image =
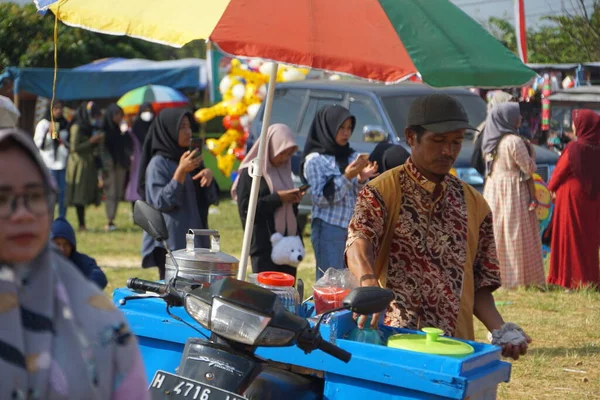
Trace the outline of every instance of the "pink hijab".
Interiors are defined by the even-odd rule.
[[[278,167],[273,166],[270,160],[285,151],[293,147],[298,147],[295,141],[295,134],[286,124],[273,124],[268,128],[266,141],[267,151],[262,167],[263,169],[263,176],[272,194],[281,190],[288,190],[294,188],[294,183],[292,177],[291,160]],[[277,208],[274,213],[275,229],[279,233],[292,236],[296,234],[297,230],[297,222],[292,203],[284,203],[281,207]],[[258,155],[259,140],[257,141],[249,151],[237,170],[240,171],[245,168],[249,168],[252,162]],[[237,188],[239,179],[239,175],[234,182],[231,191],[232,199],[238,201]]]

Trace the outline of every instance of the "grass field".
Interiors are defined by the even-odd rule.
[[[534,289],[511,291],[499,290],[495,296],[505,320],[519,324],[534,340],[527,355],[519,361],[513,362],[511,382],[499,386],[499,399],[570,399],[574,400],[600,399],[600,293],[586,290],[568,293],[555,287],[546,290]],[[139,253],[141,240],[141,231],[131,223],[129,204],[122,203],[116,221],[119,231],[107,233],[102,230],[106,222],[103,207],[88,209],[88,224],[89,232],[78,234],[78,248],[96,259],[106,272],[109,279],[108,295],[117,287],[124,286],[126,279],[135,276],[148,279],[157,278],[157,270],[141,270]],[[210,215],[210,227],[220,231],[223,251],[239,258],[243,235],[236,207],[226,198]],[[307,258],[300,267],[299,275],[310,289],[314,279],[314,259],[308,235],[304,240],[307,247]],[[476,327],[477,340],[485,341],[487,331],[477,322]],[[74,211],[69,209],[68,219],[76,226]]]

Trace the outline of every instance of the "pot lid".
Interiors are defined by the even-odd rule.
[[[444,331],[437,328],[427,327],[422,329],[425,335],[419,334],[398,334],[391,336],[388,340],[388,347],[424,353],[458,357],[463,357],[468,355],[474,353],[474,348],[469,344],[456,340],[445,337],[439,337]]]
[[[191,250],[183,249],[172,252],[174,258],[178,261],[205,263],[209,263],[213,264],[218,263],[239,264],[239,260],[236,258],[226,253],[219,251],[214,251],[210,249],[202,248],[195,248]]]

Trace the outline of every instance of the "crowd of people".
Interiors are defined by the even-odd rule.
[[[348,144],[357,120],[344,106],[328,106],[316,112],[301,159],[302,187],[296,188],[292,179],[291,158],[298,150],[294,131],[284,124],[269,126],[251,252],[253,272],[278,271],[296,275],[295,266],[277,264],[272,258],[271,234],[302,237],[297,220],[297,205],[310,187],[313,205],[311,240],[315,251],[317,279],[327,268],[349,268],[361,286],[382,286],[392,289],[396,297],[383,315],[370,316],[374,326],[383,318],[387,325],[415,329],[432,325],[457,338],[474,339],[473,316],[488,328],[492,342],[502,346],[503,355],[516,359],[525,353],[531,340],[516,324],[505,322],[496,308],[493,293],[496,289],[552,283],[570,289],[600,286],[600,180],[597,171],[600,158],[600,116],[589,110],[578,110],[573,117],[576,139],[565,148],[548,187],[556,195],[549,276],[545,279],[535,196],[530,187],[535,167],[535,149],[520,132],[521,117],[518,104],[506,95],[492,102],[478,138],[486,180],[483,195],[450,173],[468,130],[474,130],[462,105],[450,96],[435,94],[417,98],[410,107],[405,135],[411,153],[399,145],[379,144],[371,154],[356,153]],[[4,221],[0,236],[0,291],[6,317],[14,319],[15,331],[0,331],[0,345],[15,351],[0,353],[1,369],[26,385],[17,384],[11,395],[25,387],[88,398],[91,393],[112,394],[112,398],[145,398],[144,372],[135,341],[122,317],[100,290],[107,285],[106,276],[92,258],[78,251],[75,231],[65,218],[67,206],[76,207],[80,231],[85,230],[85,206],[99,203],[104,191],[108,232],[113,230],[118,201],[144,200],[163,213],[169,233],[168,245],[174,249],[184,248],[187,228],[208,228],[208,208],[219,200],[211,169],[205,167],[199,148],[191,148],[193,117],[189,110],[174,108],[155,114],[150,105],[142,106],[130,130],[123,122],[123,110],[112,104],[103,113],[95,102],[83,102],[71,124],[64,119],[61,102],[56,102],[36,127],[33,137],[11,126],[0,130],[0,168],[16,172],[0,178],[0,217]],[[238,204],[241,223],[245,224],[258,143],[249,150],[230,192]],[[162,245],[144,233],[142,248],[142,267],[158,267],[160,279],[165,277],[167,254]],[[102,334],[108,339],[90,346],[89,338]],[[56,375],[69,381],[68,389],[55,380]],[[48,362],[34,362],[40,354],[47,354]],[[366,316],[358,317],[358,327],[365,327]],[[82,380],[78,371],[93,371]],[[199,237],[197,247],[209,247]],[[55,202],[58,206],[58,218],[53,219]],[[48,301],[38,301],[41,293]]]

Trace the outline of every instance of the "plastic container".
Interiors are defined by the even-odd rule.
[[[421,329],[426,335],[418,334],[399,334],[388,337],[388,347],[412,351],[422,353],[433,354],[458,358],[462,358],[474,353],[474,348],[470,345],[464,342],[444,337],[439,337],[443,332],[441,329],[429,327]]]
[[[363,329],[359,329],[357,325],[349,334],[347,339],[352,341],[364,343],[368,343],[376,345],[382,345],[381,335],[378,330],[370,328],[371,319],[370,316],[367,320]]]
[[[260,272],[257,277],[257,281],[259,286],[266,288],[276,293],[285,307],[291,312],[297,314],[300,298],[298,291],[294,288],[295,278],[291,275],[278,272]]]
[[[315,287],[313,294],[314,296],[315,312],[317,315],[329,310],[343,306],[342,305],[342,301],[350,291],[350,289],[344,289],[336,287]]]

